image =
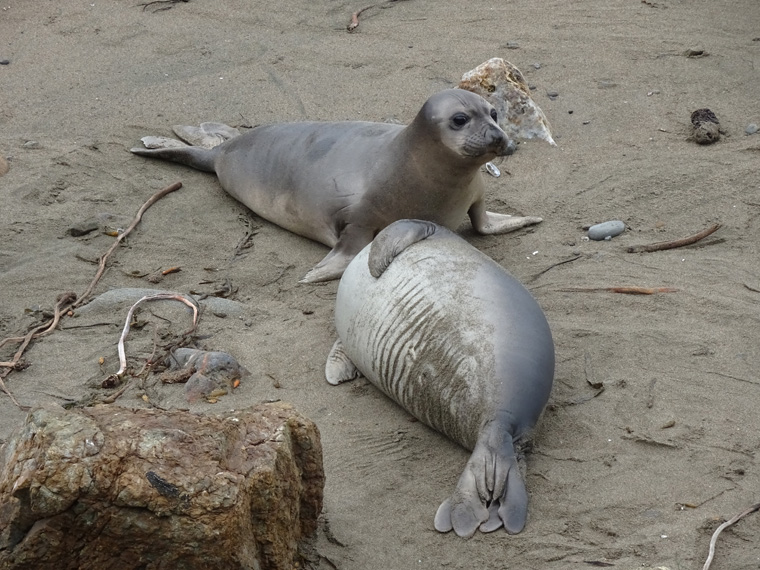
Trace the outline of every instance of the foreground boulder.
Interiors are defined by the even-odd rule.
[[[315,531],[322,503],[324,479],[321,445],[317,427],[287,404],[274,402],[212,418],[181,411],[131,410],[111,405],[68,411],[54,405],[32,411],[21,429],[0,450],[0,568],[40,570],[219,569],[293,569],[298,559],[298,543]]]

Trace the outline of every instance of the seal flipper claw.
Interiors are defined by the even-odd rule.
[[[337,339],[328,355],[325,367],[325,375],[327,380],[330,384],[335,385],[358,378],[362,374],[350,359],[345,352],[342,341]]]

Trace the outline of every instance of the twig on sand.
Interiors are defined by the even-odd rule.
[[[346,28],[349,33],[353,32],[359,25],[359,16],[364,12],[372,8],[377,6],[379,4],[373,4],[365,7],[357,11],[352,14],[350,22]],[[382,5],[394,3],[401,1],[402,0],[386,0],[380,4]]]
[[[686,246],[697,242],[717,231],[721,227],[721,223],[715,223],[706,229],[694,235],[675,240],[659,242],[651,244],[643,245],[631,246],[627,248],[627,253],[653,252],[658,251]]]
[[[716,529],[712,536],[709,546],[709,553],[706,561],[703,567],[703,570],[708,570],[712,562],[715,552],[715,548],[718,536],[724,529],[734,524],[744,517],[759,510],[760,510],[760,502],[735,516],[718,527]]]
[[[81,305],[86,301],[105,271],[106,265],[108,258],[111,254],[118,246],[131,232],[141,220],[143,215],[147,209],[164,196],[181,188],[182,182],[177,182],[158,191],[145,202],[138,211],[132,222],[117,238],[113,244],[109,249],[99,260],[99,267],[95,277],[83,294],[79,298],[71,308],[75,308]]]
[[[28,408],[22,406],[9,390],[4,382],[4,377],[18,367],[22,356],[29,344],[34,338],[38,338],[47,334],[55,329],[59,322],[62,314],[70,308],[76,299],[76,294],[72,292],[67,292],[59,295],[54,311],[53,319],[33,329],[23,337],[9,337],[0,342],[0,346],[8,342],[21,341],[21,344],[11,361],[5,362],[0,362],[0,367],[7,369],[0,372],[0,388],[13,402],[18,408],[24,410]]]
[[[646,295],[650,295],[658,293],[666,293],[677,292],[679,289],[666,287],[648,288],[636,286],[623,286],[619,287],[604,287],[596,288],[574,287],[557,289],[557,291],[566,292],[609,292],[625,294]]]
[[[374,4],[365,7],[353,13],[351,17],[351,20],[347,27],[347,32],[353,32],[359,25],[359,16],[364,12],[374,7],[376,5]]]
[[[575,261],[581,258],[581,255],[577,255],[572,257],[555,263],[547,267],[529,278],[529,282],[532,282],[539,278],[542,275],[552,269],[558,266]]]
[[[193,312],[193,322],[192,327],[184,334],[187,335],[194,331],[197,326],[199,311],[197,303],[190,297],[176,293],[159,293],[157,294],[144,296],[132,305],[127,314],[126,321],[122,333],[118,342],[118,350],[120,365],[119,370],[115,373],[107,377],[103,382],[103,386],[115,386],[122,378],[126,372],[127,368],[127,363],[124,343],[130,329],[132,317],[138,305],[144,301],[161,300],[176,300],[182,302],[192,308]]]

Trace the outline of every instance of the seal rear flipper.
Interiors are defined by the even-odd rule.
[[[335,385],[358,378],[362,374],[350,359],[345,352],[342,341],[337,338],[327,358],[325,369],[325,377],[330,384]]]
[[[192,126],[176,125],[172,127],[175,134],[184,141],[194,146],[198,146],[209,149],[219,145],[229,139],[237,137],[241,134],[239,130],[222,123],[210,122],[203,122],[198,127]]]
[[[443,533],[453,529],[459,536],[470,537],[478,529],[484,532],[491,532],[503,526],[509,534],[517,534],[524,528],[527,518],[528,497],[515,452],[511,434],[499,430],[497,424],[497,429],[489,434],[487,430],[482,432],[459,480],[454,494],[440,506],[435,518],[435,528]]]
[[[147,157],[158,158],[186,165],[199,170],[209,172],[215,172],[215,167],[216,149],[207,149],[199,147],[190,146],[186,146],[181,148],[141,148],[137,147],[129,150],[134,154]]]
[[[381,231],[373,240],[368,259],[369,270],[372,277],[379,278],[396,256],[411,245],[425,239],[436,232],[437,226],[431,222],[420,220],[405,219],[394,222]]]

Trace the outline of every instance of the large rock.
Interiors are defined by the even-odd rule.
[[[287,404],[274,402],[212,418],[180,411],[131,410],[111,405],[68,411],[53,405],[32,411],[21,429],[2,447],[0,459],[0,568],[9,570],[128,569],[291,569],[297,563],[299,542],[314,532],[322,503],[324,479],[321,445],[317,427]]]

